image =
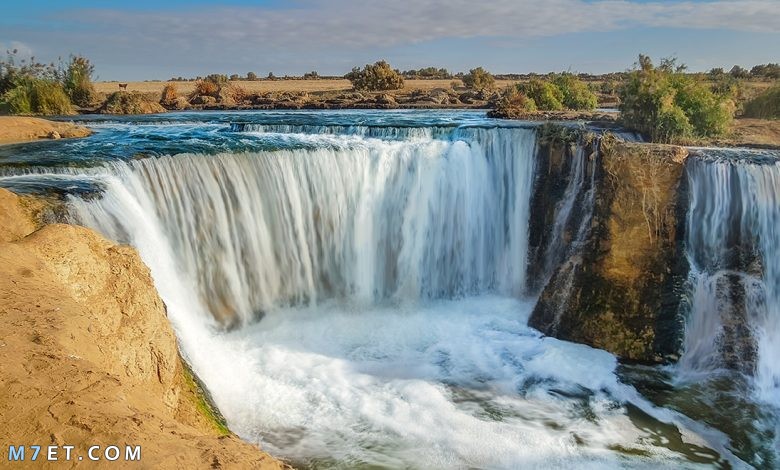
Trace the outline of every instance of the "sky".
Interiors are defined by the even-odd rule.
[[[597,73],[628,70],[641,52],[657,58],[674,56],[697,72],[737,64],[748,67],[759,63],[780,62],[780,0],[364,0],[170,0],[130,0],[122,2],[107,0],[10,0],[0,6],[0,52],[13,48],[46,63],[78,53],[93,60],[99,80],[125,80],[166,79],[177,76],[191,77],[213,73],[299,75],[312,70],[324,75],[342,75],[351,69],[383,58],[400,70],[434,66],[462,72],[480,65],[495,73],[516,73],[562,71]]]

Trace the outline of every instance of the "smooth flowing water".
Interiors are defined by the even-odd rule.
[[[0,148],[0,185],[20,192],[53,193],[65,196],[68,220],[92,227],[114,240],[134,245],[149,266],[187,359],[207,387],[233,432],[304,468],[508,468],[762,466],[777,464],[777,323],[778,267],[770,266],[776,244],[775,181],[741,163],[729,163],[751,178],[740,187],[751,214],[743,211],[743,231],[756,238],[762,272],[745,285],[761,284],[761,295],[748,288],[746,299],[762,298],[752,326],[757,365],[721,387],[715,329],[705,291],[693,287],[687,350],[679,367],[622,366],[607,352],[546,337],[526,325],[537,293],[527,291],[528,220],[535,172],[536,136],[534,125],[488,120],[476,112],[361,112],[186,113],[144,117],[87,119],[98,134],[85,140],[35,143]],[[692,226],[701,210],[715,222],[727,209],[703,207],[731,197],[707,183],[722,163],[702,159],[691,168]],[[692,285],[714,285],[710,274],[720,260],[718,235],[691,230]],[[575,198],[593,200],[593,174],[587,176],[577,161],[553,230],[568,222]],[[751,414],[736,424],[727,411],[706,403],[725,394]],[[705,376],[706,387],[693,387],[688,379],[694,373]]]

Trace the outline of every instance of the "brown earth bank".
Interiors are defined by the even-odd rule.
[[[113,244],[92,231],[78,226],[54,224],[38,228],[35,215],[45,210],[44,203],[0,189],[0,324],[0,440],[4,461],[10,445],[74,445],[72,462],[30,462],[29,447],[26,462],[18,467],[55,468],[108,466],[109,462],[95,463],[87,460],[88,447],[118,445],[141,446],[141,461],[114,463],[122,468],[286,468],[284,464],[227,431],[180,358],[175,337],[167,319],[165,306],[154,288],[149,271],[133,248]],[[62,460],[66,455],[61,447],[57,456]]]
[[[79,126],[66,122],[56,122],[38,118],[31,117],[11,116],[0,116],[0,144],[4,144],[31,141],[42,139],[77,138],[91,135],[92,131],[85,127]]]

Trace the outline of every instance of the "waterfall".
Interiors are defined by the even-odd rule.
[[[685,351],[678,368],[684,373],[710,372],[725,367],[740,370],[752,378],[758,399],[780,406],[780,264],[780,163],[774,159],[725,158],[715,152],[711,155],[700,153],[689,160],[687,171],[690,188],[690,204],[687,221],[687,248],[692,268],[690,278],[692,299],[685,337]]]
[[[179,267],[197,288],[202,303],[224,324],[249,322],[276,307],[316,304],[322,300],[337,299],[364,304],[458,297],[490,291],[518,295],[524,290],[530,191],[534,170],[535,131],[527,129],[497,129],[465,128],[444,139],[382,140],[360,136],[312,136],[317,146],[247,153],[189,154],[114,162],[105,169],[117,181],[137,197],[148,199]],[[127,226],[124,209],[105,198],[71,199],[75,219],[128,243],[137,227]],[[387,131],[386,135],[400,135],[398,129]]]
[[[676,466],[737,463],[726,436],[673,410],[655,407],[621,379],[616,357],[602,350],[547,337],[527,325],[539,288],[530,279],[546,282],[563,259],[569,268],[554,280],[565,300],[591,234],[600,156],[585,144],[573,147],[539,187],[541,164],[533,128],[454,124],[452,118],[380,113],[364,122],[362,112],[345,118],[339,114],[211,115],[199,122],[195,113],[160,121],[104,122],[91,140],[57,143],[68,147],[43,148],[0,171],[0,184],[31,192],[54,188],[66,196],[68,218],[137,248],[151,272],[186,359],[206,387],[234,433],[302,467],[474,468]],[[700,257],[696,278],[705,281],[721,269],[715,241],[707,245],[691,235],[691,257]],[[757,293],[755,303],[769,304],[768,267],[755,261],[761,272],[727,267]],[[690,368],[712,366],[691,348]],[[549,189],[550,197],[537,200],[549,209],[543,218],[532,203]],[[767,356],[766,346],[758,346],[757,378]],[[544,235],[530,251],[533,222]],[[692,316],[689,338],[696,337],[694,317],[709,320],[704,311]]]

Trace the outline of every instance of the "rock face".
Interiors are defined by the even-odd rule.
[[[563,339],[584,343],[610,351],[624,359],[648,362],[675,360],[682,341],[683,323],[680,307],[683,286],[688,272],[682,245],[686,207],[684,167],[687,151],[681,147],[623,143],[606,135],[600,142],[580,143],[584,151],[554,150],[555,145],[542,146],[541,168],[532,207],[543,206],[555,212],[566,204],[563,191],[555,184],[573,163],[565,163],[565,159],[582,158],[583,176],[592,178],[592,190],[586,183],[574,199],[574,205],[592,195],[591,209],[581,205],[576,212],[581,219],[569,222],[563,236],[566,241],[563,249],[551,242],[555,236],[545,232],[555,226],[555,213],[546,215],[531,226],[530,241],[536,279],[547,279],[530,321],[531,325],[545,333]],[[550,248],[565,252],[559,262],[548,262]],[[581,214],[589,209],[592,215],[584,226]],[[550,266],[555,266],[552,272],[544,273]]]
[[[153,286],[150,273],[134,249],[113,244],[86,228],[61,224],[47,225],[36,231],[20,198],[0,189],[0,248],[0,320],[4,326],[0,334],[0,438],[3,442],[48,445],[75,445],[74,453],[84,455],[90,445],[140,445],[143,453],[139,468],[283,468],[283,464],[230,434],[212,415],[203,411],[210,409],[179,358],[175,337],[168,323],[164,305]]]

